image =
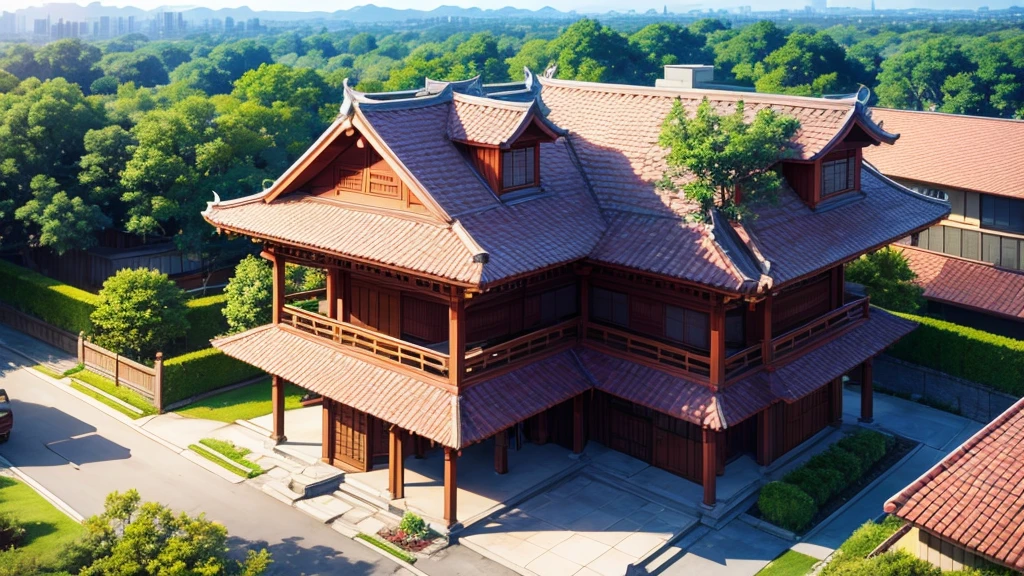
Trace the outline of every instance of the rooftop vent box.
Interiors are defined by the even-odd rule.
[[[710,65],[684,65],[668,65],[664,66],[664,78],[656,80],[656,87],[691,89],[698,88],[704,84],[713,83],[714,70],[714,66]]]

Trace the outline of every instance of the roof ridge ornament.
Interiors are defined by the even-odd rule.
[[[216,191],[212,191],[213,196],[214,198],[212,202],[207,202],[207,208],[200,214],[209,214],[213,208],[217,207],[221,204],[221,199]]]
[[[355,103],[358,99],[358,95],[354,89],[349,84],[349,79],[346,77],[343,81],[343,88],[344,98],[339,111],[341,117],[347,118],[352,116],[354,112],[354,107]]]

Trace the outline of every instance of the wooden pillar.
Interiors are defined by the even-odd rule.
[[[772,343],[772,317],[773,297],[770,292],[763,302],[762,322],[761,326],[762,330],[762,357],[764,365],[770,368],[774,358]]]
[[[842,423],[842,404],[843,398],[842,377],[838,377],[829,383],[829,405],[830,411],[829,424],[835,427],[840,427]]]
[[[453,286],[450,298],[449,319],[449,383],[455,386],[459,386],[463,380],[465,369],[465,349],[466,339],[465,304],[464,294],[459,293]]]
[[[508,473],[508,434],[507,430],[501,430],[495,436],[495,445],[494,462],[495,472],[500,475]]]
[[[414,457],[417,459],[423,459],[425,456],[425,447],[426,439],[418,435],[414,436]]]
[[[451,526],[457,523],[457,466],[458,450],[448,447],[444,447],[444,490],[443,517],[447,526]]]
[[[403,439],[403,430],[396,425],[392,424],[389,429],[389,487],[388,489],[392,499],[400,499],[404,498],[404,462]]]
[[[758,433],[757,442],[757,461],[760,466],[768,466],[772,464],[774,460],[774,406],[770,405],[757,414],[757,420]]]
[[[539,445],[543,445],[547,443],[548,439],[548,412],[546,411],[537,414],[534,418],[534,442]]]
[[[277,442],[283,442],[287,440],[285,435],[284,408],[284,402],[285,394],[284,392],[285,382],[281,377],[274,375],[272,378],[272,396],[273,418],[273,431],[271,439]]]
[[[273,264],[273,271],[272,275],[273,283],[273,287],[272,320],[274,324],[280,324],[281,312],[285,302],[285,261],[280,255],[274,255],[272,260]]]
[[[718,453],[716,448],[717,432],[704,427],[703,432],[703,449],[702,453],[703,483],[704,492],[703,501],[704,505],[710,507],[715,505],[717,499],[716,492],[717,462],[717,457]]]
[[[351,276],[349,272],[345,271],[339,271],[340,294],[341,302],[339,310],[340,320],[344,322],[351,322],[351,306],[352,302],[351,281]]]
[[[725,335],[725,309],[723,303],[718,302],[712,310],[710,317],[710,358],[711,362],[710,375],[711,388],[716,391],[725,384],[725,362],[726,358]]]
[[[340,272],[337,268],[326,268],[326,293],[325,297],[327,302],[327,315],[332,319],[339,320],[339,308],[338,303],[340,294],[339,285],[341,281]]]
[[[322,461],[328,464],[332,464],[334,439],[332,401],[324,396],[322,403]]]
[[[861,148],[856,148],[856,155],[854,177],[854,186],[855,190],[860,191],[861,189],[861,173],[863,157],[862,150]]]
[[[873,358],[869,358],[862,363],[861,394],[861,415],[859,419],[862,422],[869,423],[873,421]]]
[[[573,398],[573,454],[580,454],[583,452],[585,443],[584,415],[584,401],[583,394],[579,394]]]
[[[158,351],[155,356],[154,367],[154,395],[153,404],[159,414],[164,413],[163,406],[163,393],[162,389],[163,383],[163,356],[162,352]]]

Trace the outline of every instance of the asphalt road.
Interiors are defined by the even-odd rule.
[[[268,573],[286,575],[336,574],[353,575],[410,574],[398,565],[294,509],[248,486],[231,484],[113,418],[31,374],[24,359],[0,347],[0,388],[5,388],[12,398],[16,421],[10,440],[0,446],[0,454],[84,516],[101,513],[105,496],[112,491],[136,488],[145,500],[154,500],[194,515],[201,513],[227,526],[233,551],[267,547],[275,560]]]

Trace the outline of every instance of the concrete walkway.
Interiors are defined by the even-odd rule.
[[[868,427],[897,434],[922,443],[912,455],[883,475],[872,487],[862,492],[844,508],[819,525],[796,544],[754,528],[737,518],[719,530],[709,532],[694,542],[687,545],[656,572],[665,576],[681,576],[695,574],[714,576],[752,576],[789,547],[819,559],[824,559],[866,521],[877,518],[881,514],[883,503],[922,474],[982,427],[980,423],[917,403],[877,393],[874,400],[875,420]],[[850,424],[858,422],[860,398],[858,387],[850,387],[844,391],[844,422]]]
[[[15,330],[4,324],[0,324],[0,346],[8,348],[16,353],[29,359],[38,364],[42,364],[59,374],[76,367],[78,363],[77,358],[45,343]]]

